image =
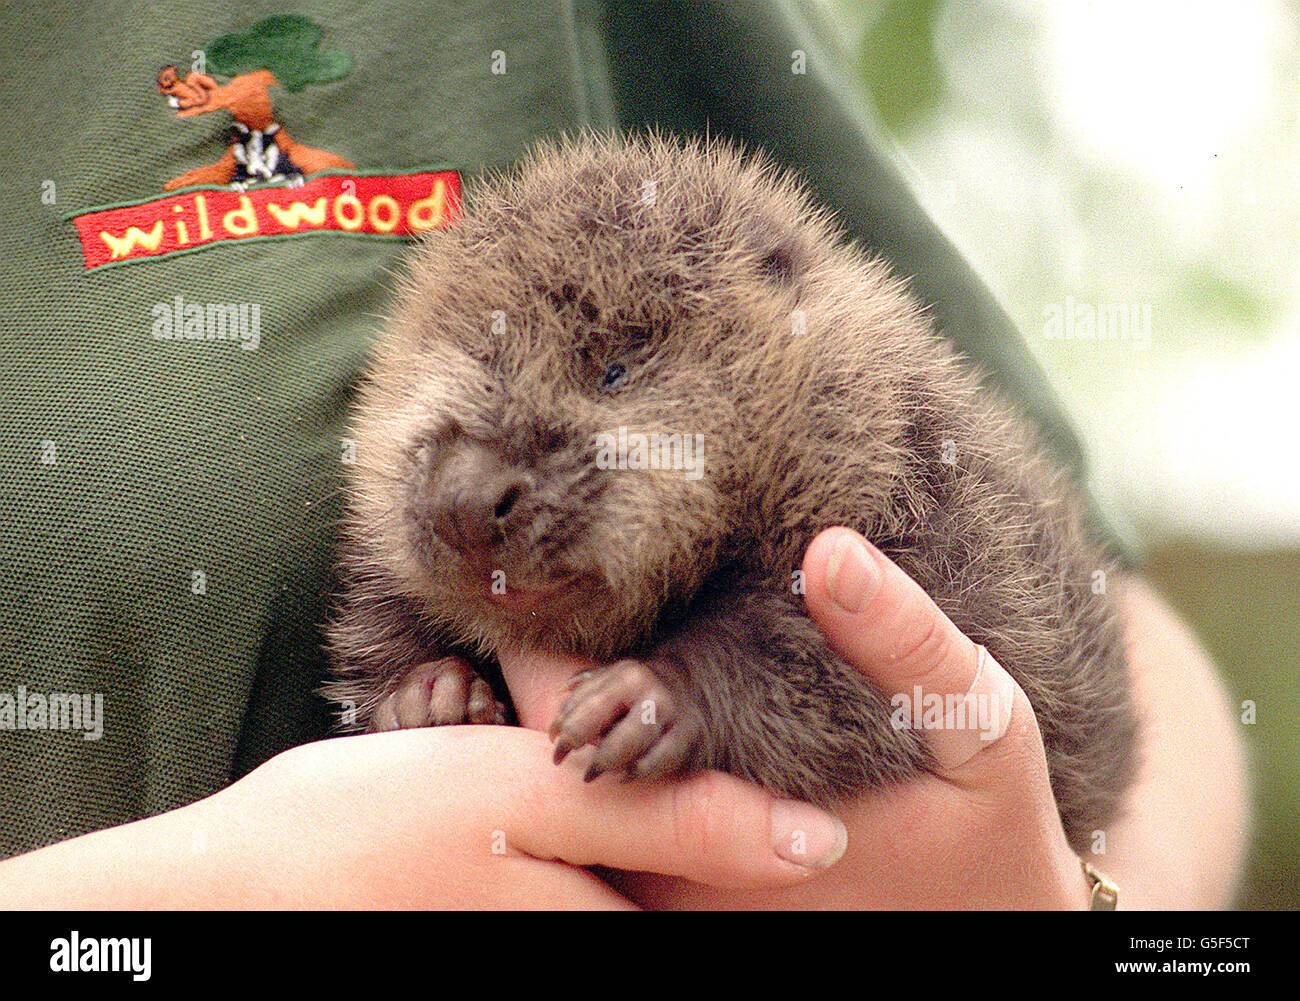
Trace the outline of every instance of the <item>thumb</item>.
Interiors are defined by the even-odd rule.
[[[808,609],[836,651],[892,698],[895,724],[922,730],[941,776],[960,785],[994,786],[1023,781],[1026,768],[1045,771],[1045,756],[1031,705],[1017,683],[986,651],[964,635],[918,584],[860,535],[844,527],[823,531],[808,548],[804,563]]]

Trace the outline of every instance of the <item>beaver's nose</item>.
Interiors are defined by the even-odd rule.
[[[493,450],[477,442],[464,440],[458,442],[439,472],[431,509],[433,530],[449,545],[462,550],[485,548],[505,540],[509,515],[534,488],[535,481],[529,472],[506,462]]]

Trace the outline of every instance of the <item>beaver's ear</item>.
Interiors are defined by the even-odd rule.
[[[786,245],[780,245],[768,251],[761,260],[759,267],[764,278],[782,286],[787,286],[793,283],[795,275],[795,259],[792,246]]]

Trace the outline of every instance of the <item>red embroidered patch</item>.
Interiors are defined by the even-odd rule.
[[[185,252],[227,240],[284,238],[328,231],[380,237],[401,237],[453,225],[460,212],[461,183],[457,170],[443,169],[409,174],[335,174],[318,176],[299,187],[254,187],[242,192],[224,188],[197,189],[126,205],[93,209],[73,218],[81,240],[86,269]]]

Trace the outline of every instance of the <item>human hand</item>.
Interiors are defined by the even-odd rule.
[[[630,874],[618,880],[619,889],[646,906],[676,907],[1080,908],[1088,904],[1089,888],[1077,858],[1068,846],[1050,787],[1045,753],[1032,708],[1020,687],[990,657],[976,692],[1012,707],[997,740],[982,740],[974,731],[925,731],[941,767],[908,784],[869,793],[839,810],[850,834],[846,858],[818,879],[774,890],[718,888],[663,875]],[[980,651],[908,576],[858,535],[847,529],[830,529],[814,540],[804,559],[808,609],[837,652],[888,694],[912,695],[917,685],[926,693],[965,695],[976,680]],[[564,681],[586,663],[527,655],[502,661],[523,725],[544,729],[555,715]],[[581,771],[582,758],[566,767]]]
[[[320,741],[287,751],[215,795],[170,813],[77,838],[0,863],[0,900],[10,907],[107,908],[626,908],[632,905],[583,867],[653,868],[694,881],[732,887],[777,886],[803,882],[842,852],[842,828],[835,819],[802,804],[784,803],[730,776],[708,775],[654,788],[615,784],[589,785],[570,770],[553,767],[550,742],[543,733],[512,727],[458,726],[413,729]]]

